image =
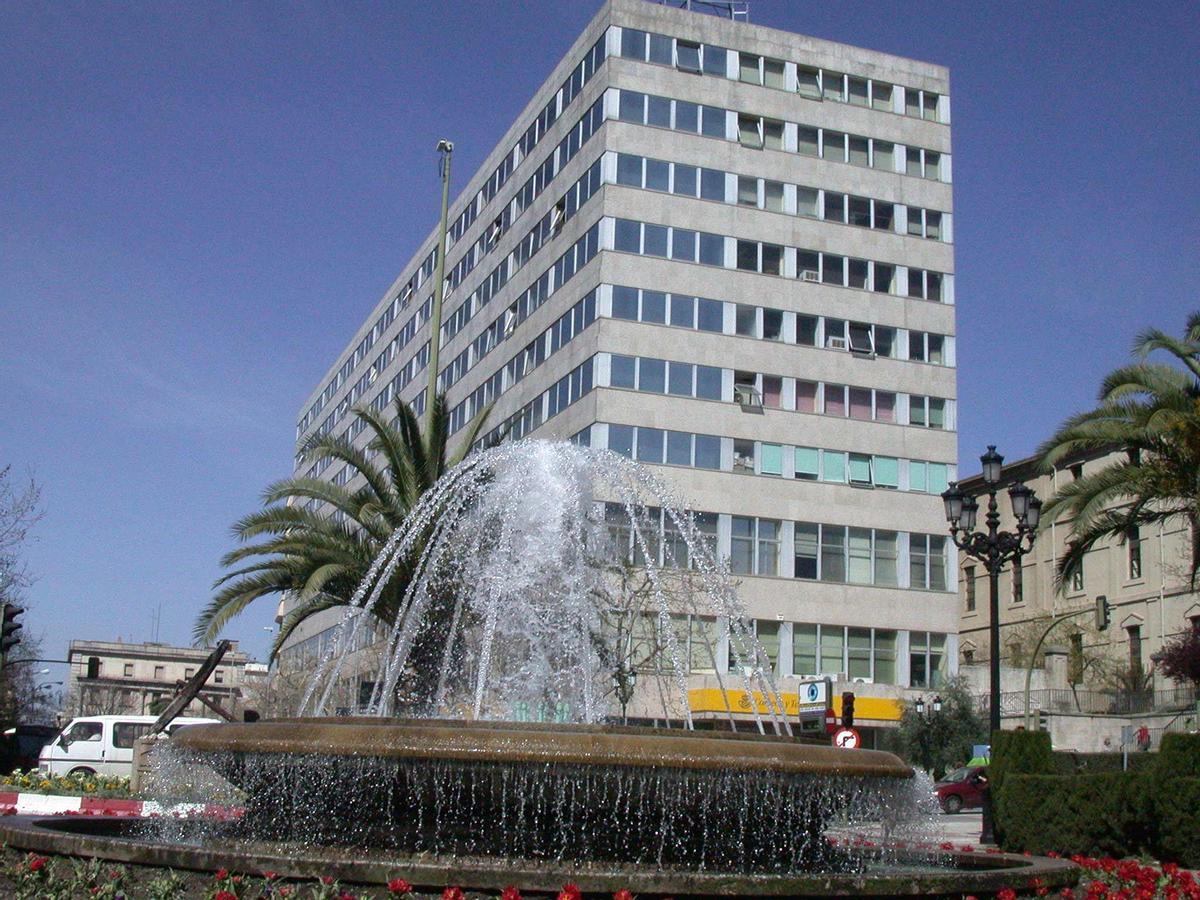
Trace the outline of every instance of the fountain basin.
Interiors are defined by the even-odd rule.
[[[613,726],[422,719],[350,718],[315,717],[247,723],[200,725],[181,730],[172,741],[173,745],[193,751],[218,754],[307,754],[329,756],[535,763],[706,770],[910,778],[914,772],[893,754],[875,750],[844,750],[821,744],[803,743],[791,738],[748,734]]]
[[[246,812],[239,826],[247,839],[285,842],[300,847],[368,848],[441,857],[612,864],[732,872],[848,871],[854,865],[823,839],[829,821],[887,817],[913,771],[890,753],[807,744],[785,737],[628,727],[436,720],[315,718],[192,727],[171,738],[171,754],[212,768],[244,792]]]

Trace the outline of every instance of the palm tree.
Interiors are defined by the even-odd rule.
[[[264,508],[237,521],[232,531],[243,545],[225,555],[221,562],[224,567],[236,567],[215,582],[216,595],[197,618],[193,635],[198,645],[212,642],[230,620],[262,596],[288,596],[296,603],[283,620],[271,650],[271,659],[300,623],[321,611],[347,605],[386,541],[420,499],[444,473],[463,460],[478,437],[491,408],[481,411],[465,430],[457,451],[448,457],[448,413],[443,395],[436,398],[427,435],[421,433],[417,416],[407,404],[397,400],[392,421],[368,406],[354,408],[353,413],[373,434],[364,450],[345,437],[316,434],[300,448],[304,464],[326,459],[346,464],[352,476],[361,476],[365,483],[356,489],[308,476],[293,476],[270,485],[263,494]],[[391,626],[410,580],[411,568],[402,561],[372,611],[385,624]],[[334,509],[334,516],[320,509]]]
[[[1103,381],[1097,408],[1072,417],[1037,450],[1044,469],[1080,451],[1125,450],[1125,458],[1062,487],[1043,512],[1042,525],[1070,515],[1071,533],[1066,554],[1059,560],[1057,573],[1060,590],[1079,569],[1085,553],[1099,542],[1113,538],[1125,542],[1133,529],[1183,518],[1191,528],[1192,551],[1191,578],[1193,585],[1200,570],[1200,313],[1191,314],[1182,340],[1152,328],[1137,336],[1132,348],[1136,361],[1109,374]],[[1178,365],[1146,362],[1146,357],[1157,351],[1169,354]]]

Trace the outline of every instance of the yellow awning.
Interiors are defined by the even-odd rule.
[[[889,698],[856,696],[855,703],[855,722],[877,721],[886,722],[899,722],[902,708],[899,701]],[[713,687],[689,690],[688,700],[693,713],[725,713],[726,707],[721,690]],[[751,714],[753,702],[760,714],[769,714],[769,708],[761,692],[753,692],[753,700],[750,692],[739,690],[728,690],[729,706],[735,714]],[[785,714],[791,717],[799,716],[799,694],[785,692],[780,695],[783,701]],[[842,705],[840,694],[836,694],[832,699],[833,709],[840,719]]]

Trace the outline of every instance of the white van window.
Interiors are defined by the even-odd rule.
[[[149,732],[152,723],[119,722],[114,725],[113,744],[115,748],[128,749],[132,748],[136,739],[145,735]]]
[[[69,743],[80,741],[100,741],[102,738],[103,727],[102,723],[96,722],[76,722],[64,735]]]

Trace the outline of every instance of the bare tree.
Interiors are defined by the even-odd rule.
[[[32,583],[32,577],[22,556],[22,550],[28,539],[32,528],[42,517],[40,489],[30,475],[19,481],[12,475],[11,466],[4,466],[0,471],[0,601],[15,602],[21,598],[25,589]]]

